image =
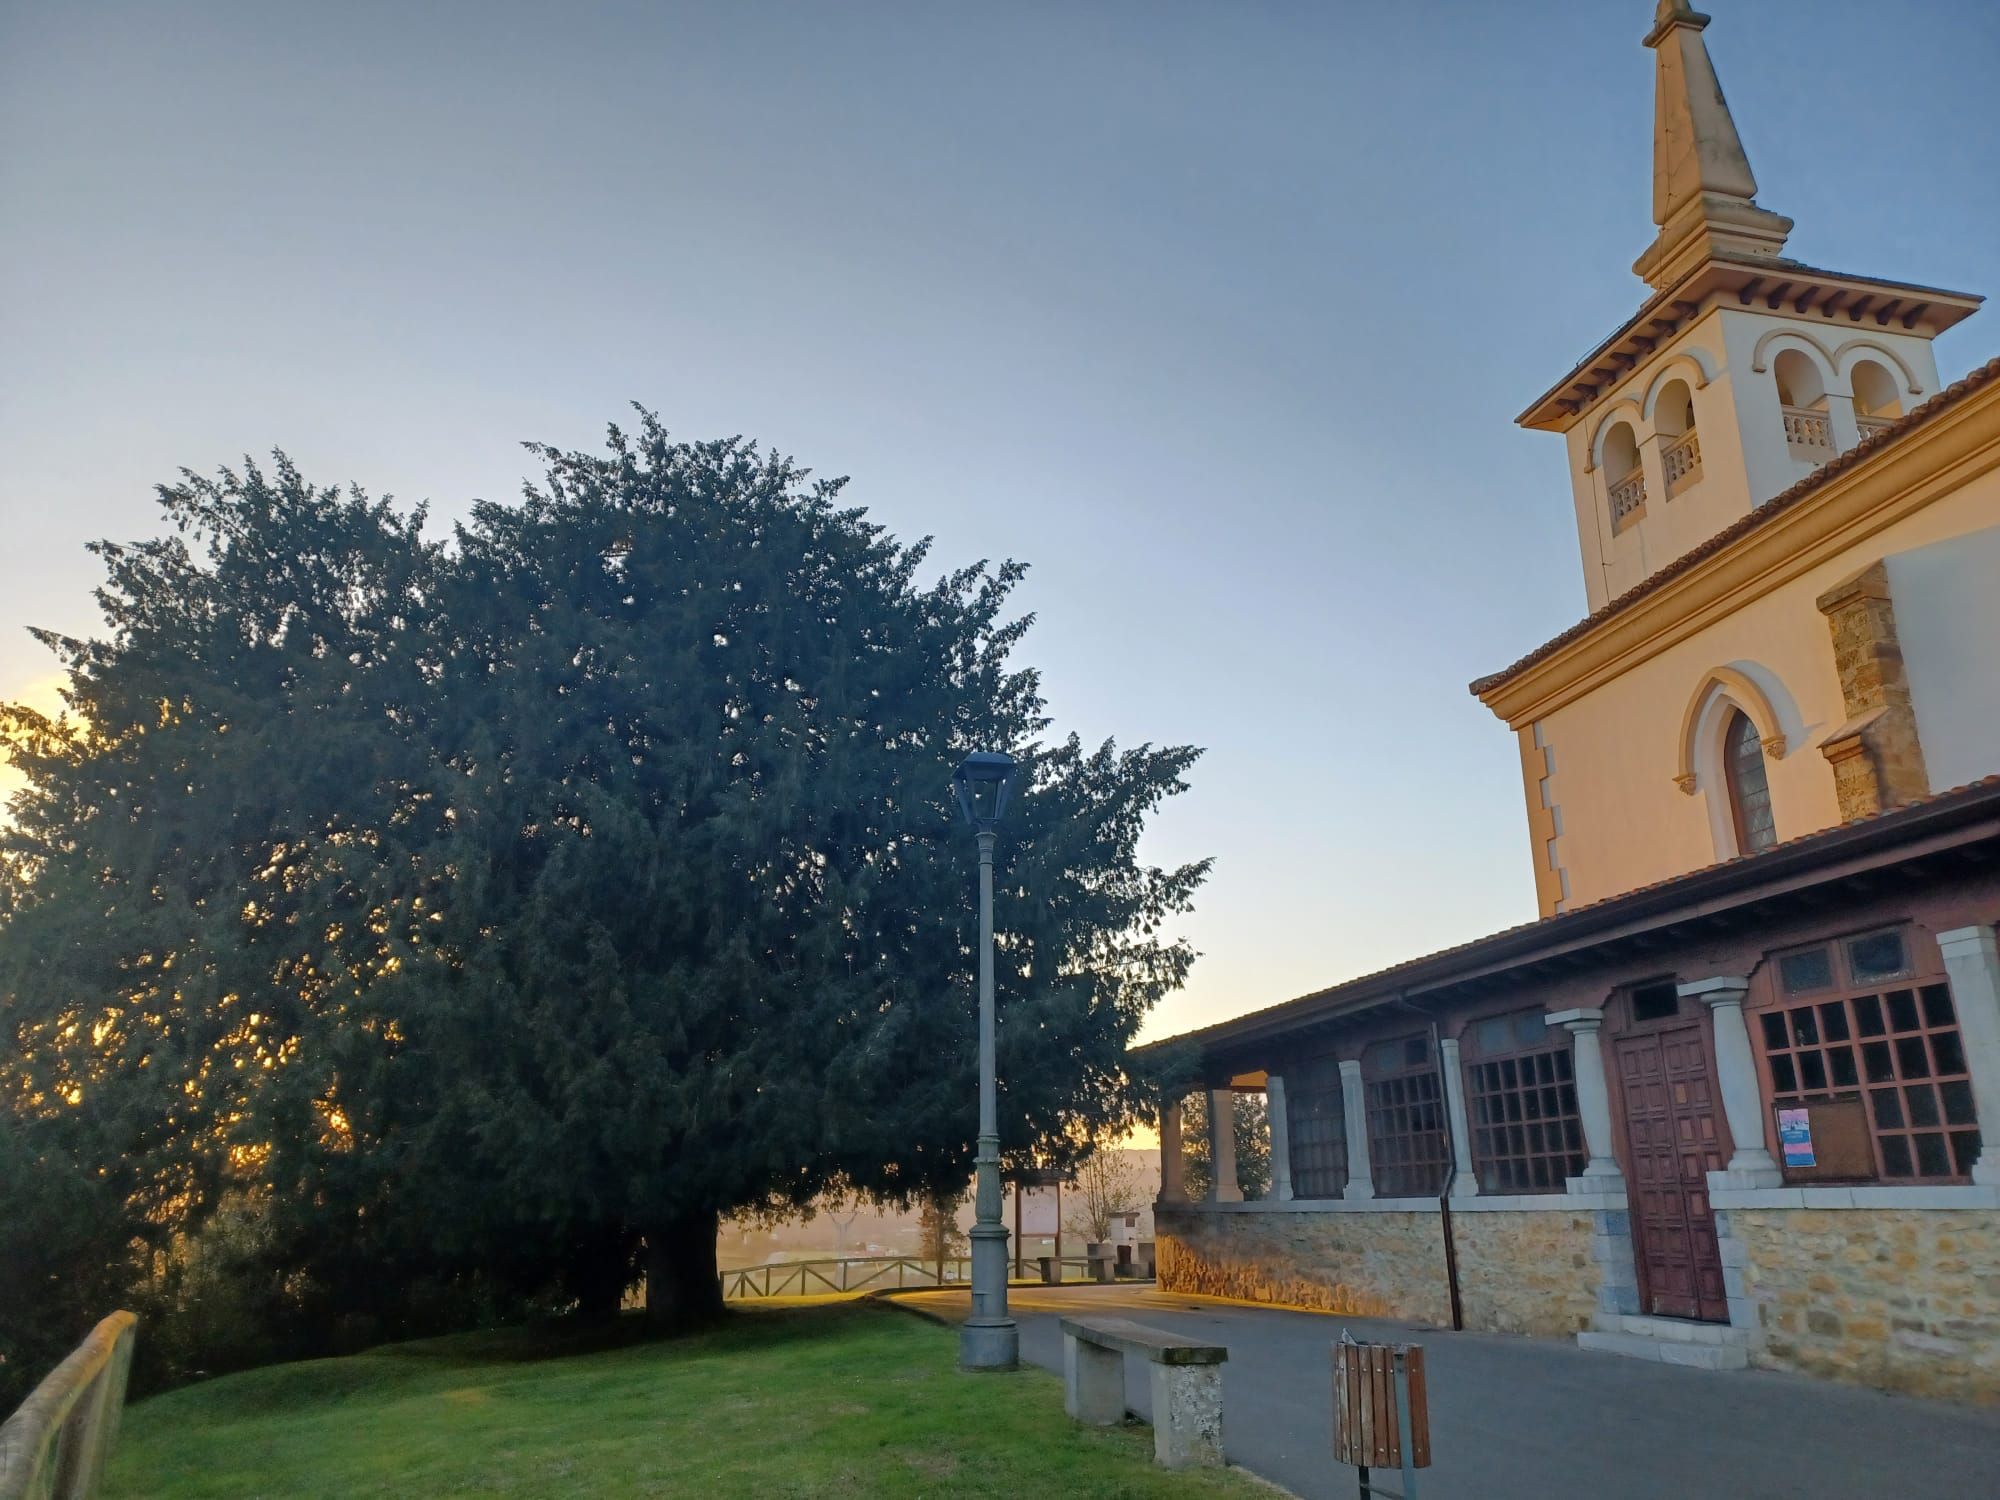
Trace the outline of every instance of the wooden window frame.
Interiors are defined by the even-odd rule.
[[[1369,1043],[1363,1054],[1364,1101],[1372,1181],[1378,1197],[1438,1197],[1450,1172],[1451,1152],[1443,1077],[1427,1030]],[[1389,1050],[1401,1051],[1405,1060],[1389,1065],[1381,1061]],[[1408,1062],[1411,1045],[1422,1044],[1423,1062]]]
[[[1542,1012],[1526,1010],[1470,1021],[1460,1036],[1460,1053],[1471,1143],[1472,1171],[1482,1194],[1550,1194],[1566,1192],[1568,1179],[1583,1173],[1588,1161],[1575,1085],[1573,1043],[1564,1031],[1545,1028],[1541,1041],[1519,1041],[1518,1022]],[[1502,1020],[1515,1022],[1506,1045],[1490,1045],[1481,1033],[1482,1024]]]
[[[1790,948],[1771,956],[1766,1001],[1756,1009],[1751,1030],[1771,1110],[1858,1097],[1864,1104],[1875,1175],[1871,1181],[1887,1185],[1944,1185],[1967,1182],[1981,1134],[1964,1045],[1947,976],[1927,934],[1908,925],[1869,928]],[[1901,974],[1860,980],[1853,973],[1849,944],[1892,933],[1901,938],[1906,962]],[[1794,994],[1784,988],[1782,964],[1787,957],[1825,951],[1832,982]]]
[[[1294,1199],[1340,1199],[1348,1182],[1348,1168],[1344,1094],[1341,1085],[1338,1059],[1333,1054],[1310,1059],[1284,1076],[1288,1163]]]

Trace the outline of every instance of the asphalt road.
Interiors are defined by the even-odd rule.
[[[1245,1306],[1143,1288],[1110,1286],[1012,1291],[1024,1360],[1061,1371],[1060,1316],[1118,1315],[1230,1349],[1224,1375],[1224,1438],[1228,1460],[1311,1500],[1356,1495],[1356,1471],[1331,1461],[1330,1343],[1346,1327],[1359,1340],[1413,1341],[1425,1345],[1434,1463],[1419,1473],[1418,1500],[1884,1500],[1931,1496],[1973,1500],[2000,1498],[2000,1410],[1913,1399],[1767,1371],[1698,1371],[1580,1350],[1567,1343],[1487,1334],[1455,1334],[1372,1320]],[[1128,1356],[1127,1406],[1147,1416],[1148,1386],[1143,1362]],[[907,1299],[943,1313],[963,1316],[964,1293],[910,1294]]]

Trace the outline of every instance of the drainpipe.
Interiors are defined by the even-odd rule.
[[[1450,1122],[1450,1082],[1444,1077],[1439,1026],[1433,1015],[1400,994],[1395,1001],[1426,1019],[1428,1025],[1432,1056],[1439,1076],[1441,1108],[1445,1114],[1444,1133],[1447,1144],[1447,1173],[1438,1196],[1452,1331],[1464,1331],[1463,1311],[1450,1197],[1459,1168],[1456,1156],[1456,1146]]]

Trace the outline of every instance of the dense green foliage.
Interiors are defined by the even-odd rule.
[[[0,1098],[15,1147],[0,1155],[0,1190],[90,1249],[153,1284],[219,1234],[248,1322],[287,1325],[278,1347],[330,1347],[340,1327],[407,1332],[538,1299],[607,1316],[643,1265],[654,1312],[669,1325],[711,1316],[716,1216],[803,1204],[831,1189],[910,1200],[963,1186],[972,1158],[976,915],[969,843],[948,806],[949,770],[968,749],[1005,747],[1023,758],[1025,786],[1000,844],[1002,1138],[1010,1158],[1063,1163],[1144,1105],[1124,1047],[1193,957],[1160,926],[1186,907],[1206,868],[1150,869],[1136,855],[1146,816],[1178,789],[1196,751],[1051,740],[1035,674],[1010,661],[1029,622],[1004,613],[1020,567],[968,567],[924,584],[925,546],[901,546],[805,472],[742,441],[676,444],[648,417],[598,455],[538,449],[547,476],[514,505],[480,503],[447,545],[424,540],[421,513],[307,483],[287,462],[163,488],[169,535],[139,546],[104,545],[103,637],[48,640],[73,676],[64,720],[7,709],[6,736],[29,785],[15,800],[0,884]],[[0,1321],[0,1380],[18,1380],[32,1331]]]
[[[958,1377],[951,1333],[889,1308],[849,1305],[735,1316],[725,1328],[699,1337],[568,1357],[528,1333],[473,1335],[237,1375],[150,1400],[128,1411],[106,1499],[235,1500],[244,1495],[428,1500],[467,1495],[563,1496],[864,1497],[972,1496],[1164,1497],[1262,1494],[1253,1481],[1222,1471],[1171,1473],[1153,1467],[1147,1429],[1082,1427],[1064,1419],[1058,1380],[1038,1370],[1003,1379]]]

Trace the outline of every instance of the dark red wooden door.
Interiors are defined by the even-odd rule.
[[[1643,1310],[1651,1314],[1726,1322],[1727,1303],[1705,1173],[1725,1167],[1714,1087],[1700,1028],[1690,1026],[1617,1039],[1614,1047],[1622,1086],[1631,1170],[1631,1222]]]

